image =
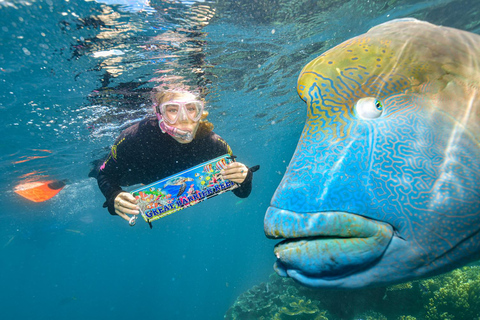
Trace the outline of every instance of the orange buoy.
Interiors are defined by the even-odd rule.
[[[14,192],[27,199],[34,202],[42,202],[50,199],[60,192],[66,184],[64,180],[50,180],[48,181],[41,181],[24,183],[19,185],[15,187]]]

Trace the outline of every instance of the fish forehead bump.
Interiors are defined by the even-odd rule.
[[[386,73],[399,72],[408,72],[413,76],[419,77],[426,76],[425,71],[445,73],[443,67],[452,64],[459,67],[467,74],[471,74],[471,67],[478,69],[478,58],[480,54],[479,35],[456,29],[438,26],[422,21],[411,19],[400,19],[391,21],[372,28],[366,33],[348,40],[327,51],[306,65],[300,73],[299,81],[305,72],[329,70],[330,74],[336,73],[340,74],[345,68],[354,67],[361,65],[369,70],[380,70]],[[392,63],[390,64],[381,63],[385,61]],[[434,66],[440,69],[435,70]],[[461,67],[465,65],[469,68]]]
[[[343,119],[352,120],[354,104],[361,98],[372,97],[383,100],[396,95],[416,95],[416,99],[425,98],[425,105],[433,106],[436,110],[447,113],[463,126],[472,132],[479,142],[480,140],[480,36],[469,32],[435,25],[413,19],[404,19],[391,21],[372,28],[366,33],[346,41],[329,50],[307,64],[300,73],[297,85],[297,93],[307,104],[307,122],[312,121],[316,125],[326,120],[327,125],[342,123]]]

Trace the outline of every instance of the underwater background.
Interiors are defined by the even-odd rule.
[[[398,18],[411,17],[480,34],[480,4],[479,0],[383,1],[288,1],[284,0],[180,1],[113,0],[81,1],[50,0],[42,1],[0,0],[0,157],[0,284],[0,319],[220,319],[224,317],[236,319],[301,319],[299,314],[287,314],[295,305],[314,312],[304,312],[305,319],[367,319],[352,307],[344,313],[342,301],[355,298],[342,296],[334,303],[319,305],[314,299],[324,294],[296,287],[291,281],[271,276],[275,259],[272,251],[275,241],[266,239],[263,229],[263,216],[293,153],[305,121],[306,108],[295,91],[297,76],[304,65],[326,50],[383,22]],[[94,179],[87,177],[93,162],[106,154],[117,135],[125,128],[151,113],[150,90],[159,85],[177,85],[207,91],[209,119],[215,126],[215,131],[227,141],[240,161],[249,166],[262,165],[254,177],[252,194],[245,200],[228,193],[154,222],[152,230],[141,220],[132,228],[122,219],[110,216],[102,206],[104,199]],[[390,300],[391,308],[414,310],[428,319],[453,319],[454,309],[448,315],[427,310],[431,299],[435,303],[435,292],[446,297],[443,301],[477,301],[480,290],[477,268],[471,267],[440,290],[441,285],[418,282],[395,289],[361,293],[364,313],[368,303],[385,314],[379,302]],[[45,179],[68,180],[67,186],[51,200],[40,203],[28,202],[13,191],[18,184]],[[472,311],[454,319],[474,319],[478,312]],[[397,297],[396,293],[418,297],[416,306],[410,299]],[[471,302],[460,305],[462,311],[479,307]],[[447,289],[464,288],[455,295]],[[255,304],[247,308],[238,306],[247,302]],[[321,313],[327,307],[339,312]]]

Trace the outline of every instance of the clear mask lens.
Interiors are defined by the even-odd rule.
[[[195,122],[199,121],[201,117],[203,110],[203,103],[200,101],[189,101],[185,102],[175,101],[170,101],[165,103],[161,104],[159,110],[166,122],[170,124],[176,123],[179,119],[185,121],[187,118]]]

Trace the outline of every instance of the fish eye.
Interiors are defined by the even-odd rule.
[[[368,98],[363,98],[359,99],[355,105],[355,114],[360,118],[366,120],[375,119],[381,116],[383,112],[383,105],[381,101],[375,98],[371,97],[366,97]]]

